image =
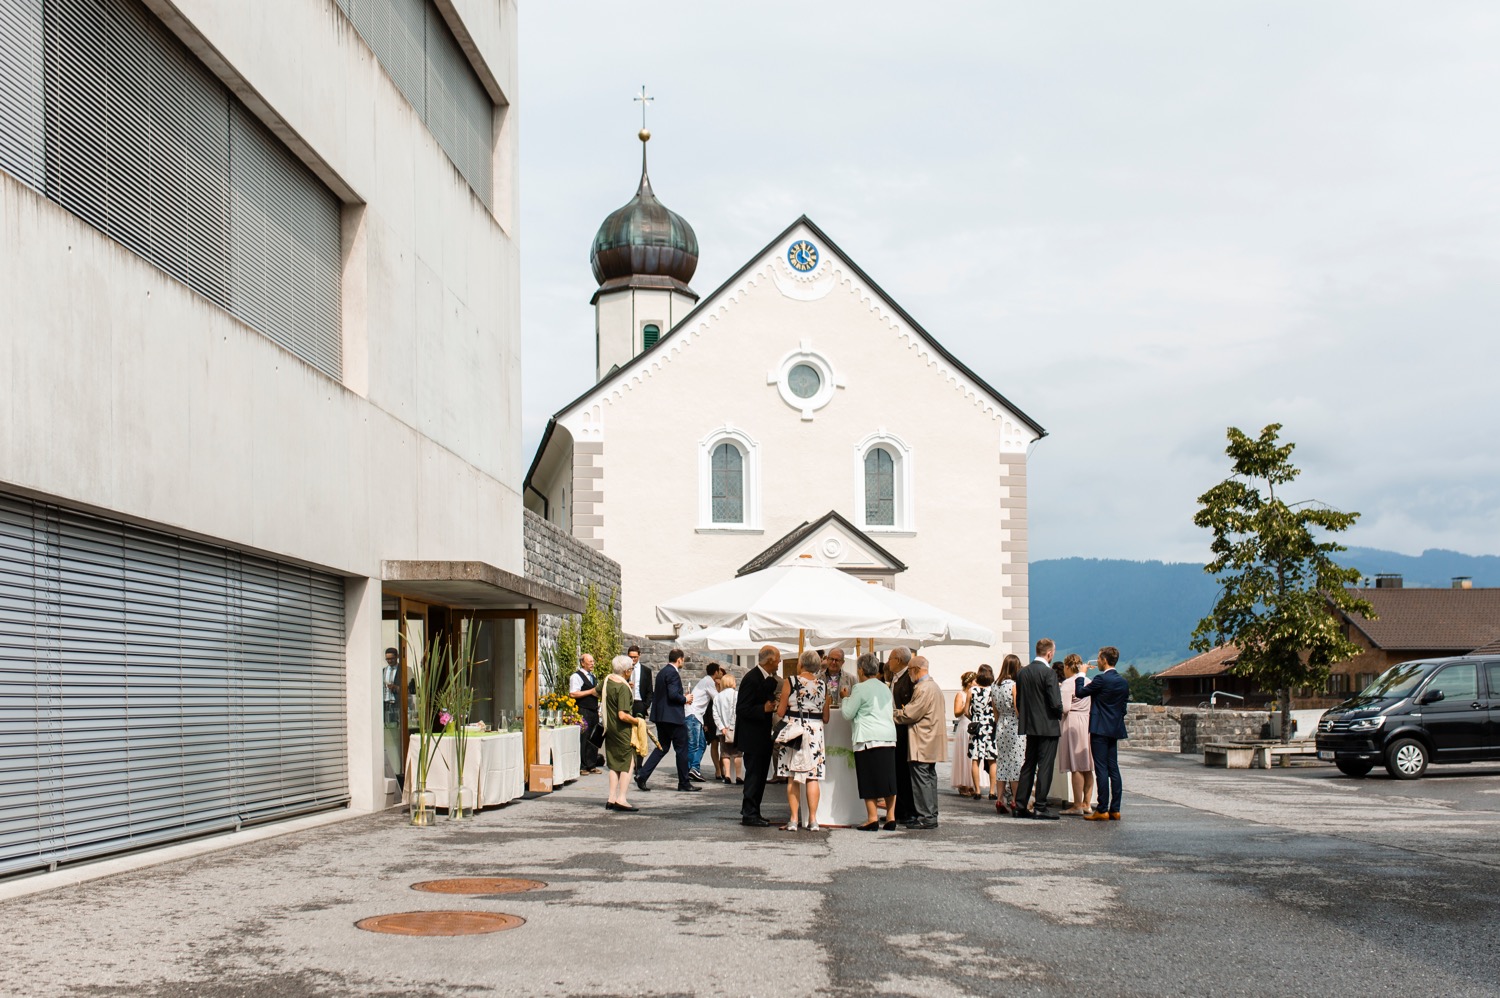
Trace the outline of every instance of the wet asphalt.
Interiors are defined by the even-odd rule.
[[[1423,781],[1347,780],[1327,766],[1261,771],[1208,770],[1191,757],[1126,753],[1124,819],[1117,823],[1023,821],[995,816],[991,805],[943,794],[939,828],[930,832],[788,832],[739,826],[736,789],[710,782],[701,794],[635,793],[639,816],[604,812],[602,776],[588,777],[558,792],[427,829],[410,828],[396,810],[0,904],[0,994],[118,996],[653,995],[1264,995],[1494,995],[1500,992],[1500,851],[1500,768],[1438,767]],[[372,914],[434,909],[509,913],[526,923],[495,935],[440,939],[374,935],[353,926]],[[519,876],[547,882],[540,892],[452,898],[414,892],[412,882],[445,876]]]

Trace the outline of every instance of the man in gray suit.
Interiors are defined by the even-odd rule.
[[[1044,637],[1036,643],[1037,658],[1018,672],[1017,679],[1018,732],[1026,736],[1026,749],[1016,796],[1015,817],[1057,821],[1058,815],[1047,808],[1060,734],[1060,720],[1063,714],[1060,688],[1056,674],[1050,664],[1055,651],[1055,642]],[[1036,808],[1028,809],[1033,785],[1036,792]]]

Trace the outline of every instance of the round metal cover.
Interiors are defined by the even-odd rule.
[[[418,911],[374,916],[355,923],[356,927],[367,931],[408,936],[455,936],[490,933],[510,929],[524,924],[525,920],[518,916],[498,913],[455,911]]]
[[[413,889],[426,892],[460,895],[486,895],[516,893],[536,890],[548,887],[545,882],[521,878],[470,877],[434,880],[421,882],[412,885]]]

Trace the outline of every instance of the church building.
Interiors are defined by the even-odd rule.
[[[939,606],[994,629],[994,648],[936,647],[927,652],[942,687],[955,690],[960,673],[1013,652],[1028,660],[1027,454],[1046,431],[939,343],[805,215],[791,222],[716,290],[701,298],[690,286],[700,251],[692,226],[657,200],[647,174],[643,144],[643,168],[636,196],[605,219],[593,242],[597,383],[551,417],[525,481],[526,506],[621,564],[623,626],[627,633],[658,636],[671,631],[656,619],[655,605],[677,595],[805,555]]]

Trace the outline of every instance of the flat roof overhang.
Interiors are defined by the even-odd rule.
[[[387,560],[382,562],[383,588],[390,592],[421,601],[457,608],[477,610],[519,610],[532,609],[549,614],[581,614],[586,606],[582,597],[477,561]]]

